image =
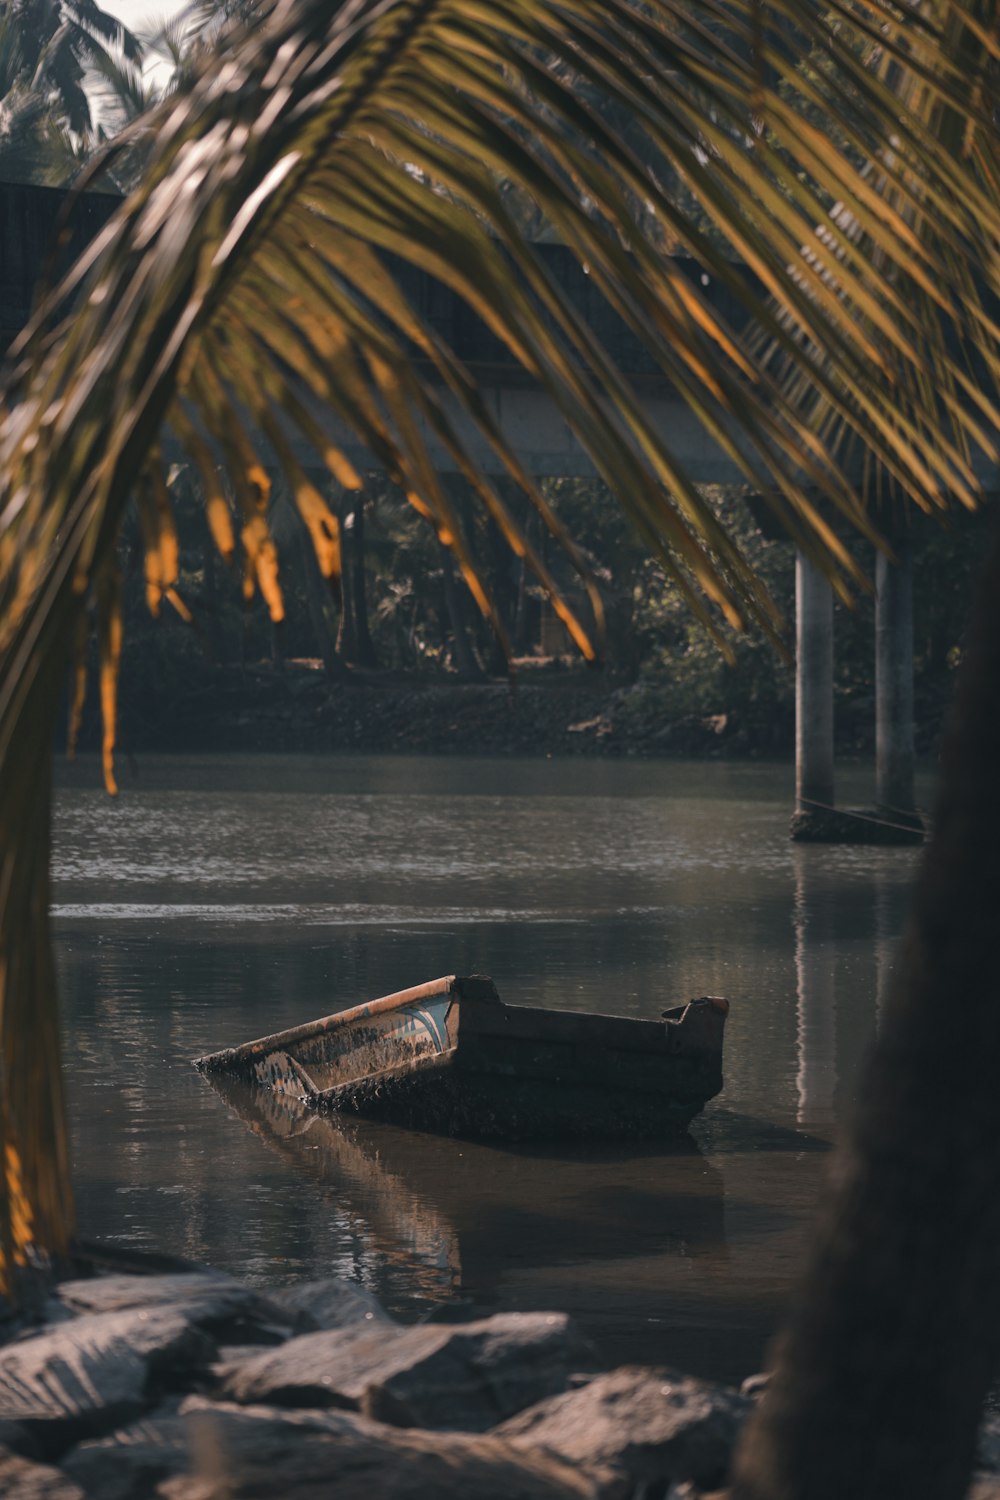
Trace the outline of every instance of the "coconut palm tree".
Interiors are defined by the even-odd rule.
[[[92,142],[102,137],[92,118],[90,94],[84,86],[89,73],[118,68],[141,77],[141,46],[131,32],[90,0],[62,0],[4,0],[0,5],[0,180],[59,185],[69,180],[88,156]]]
[[[339,576],[338,520],[301,465],[296,443],[308,443],[342,487],[361,488],[327,416],[358,434],[448,548],[483,610],[491,604],[428,448],[430,433],[534,573],[587,656],[596,651],[510,509],[473,461],[464,434],[472,424],[587,576],[584,564],[478,395],[469,371],[406,300],[392,266],[402,259],[457,290],[552,399],[677,585],[712,631],[752,620],[777,639],[777,612],[664,438],[524,238],[511,200],[530,201],[750,483],[765,494],[798,544],[847,592],[854,567],[827,520],[831,509],[876,536],[844,463],[856,446],[885,481],[927,510],[977,499],[975,452],[995,457],[997,330],[989,309],[1000,235],[991,80],[997,49],[996,7],[931,0],[898,9],[888,0],[713,0],[696,8],[661,0],[350,0],[332,15],[326,0],[281,0],[250,35],[236,36],[145,124],[152,147],[144,180],[19,337],[8,358],[0,433],[0,1161],[0,1247],[8,1288],[26,1258],[63,1249],[73,1225],[48,916],[49,745],[66,660],[80,661],[88,598],[98,614],[106,783],[113,792],[114,699],[122,632],[115,541],[130,498],[143,521],[149,606],[187,608],[177,592],[177,539],[163,464],[181,449],[199,475],[216,544],[282,618],[277,551],[267,523],[270,465],[280,465],[327,579]],[[874,1495],[857,1459],[888,1378],[898,1381],[883,1429],[895,1493],[957,1495],[998,1325],[972,1313],[1000,1246],[994,1088],[983,1090],[1000,1009],[992,1000],[992,915],[997,905],[995,788],[972,814],[1000,748],[992,699],[1000,621],[972,657],[950,801],[942,805],[907,968],[837,1201],[769,1407],[751,1434],[736,1482],[739,1496]],[[885,1262],[870,1269],[868,1229],[887,1203],[904,1226],[914,1173],[919,1225],[932,1190],[960,1208],[963,1245],[941,1258],[956,1282],[930,1321],[925,1301],[941,1239],[929,1231],[903,1256],[896,1227]],[[860,1288],[869,1321],[883,1291],[884,1320],[874,1332],[905,1352],[926,1327],[933,1358],[893,1366],[838,1336],[845,1298]],[[978,1053],[970,1074],[932,1032],[933,1007],[956,993]],[[756,332],[742,341],[670,248],[679,245],[748,312]],[[928,1421],[924,1446],[899,1436],[918,1368],[951,1427]],[[927,1129],[909,1134],[934,1057],[937,1109],[948,1126],[936,1155]],[[639,152],[608,123],[625,110],[650,146]],[[962,1173],[963,1149],[979,1144],[977,1181]],[[826,1443],[829,1408],[846,1435]],[[219,466],[236,496],[235,526]],[[955,1380],[956,1349],[973,1353]]]
[[[128,28],[117,18],[102,9],[94,0],[4,0],[0,13],[11,22],[19,37],[25,75],[33,90],[49,98],[55,111],[77,135],[87,135],[94,129],[90,101],[84,85],[87,69],[119,54],[136,65],[141,61],[141,46]]]
[[[67,180],[79,166],[79,157],[49,94],[34,88],[25,61],[22,32],[10,10],[0,10],[0,180],[58,184]]]
[[[88,97],[99,119],[94,131],[83,139],[82,161],[103,150],[109,142],[123,135],[105,172],[103,185],[124,193],[136,188],[142,176],[150,146],[144,123],[158,105],[194,75],[200,59],[214,44],[183,12],[173,17],[150,22],[135,35],[141,53],[137,59],[119,47],[91,57],[88,70]]]

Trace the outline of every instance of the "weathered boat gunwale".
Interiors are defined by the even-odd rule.
[[[296,1043],[317,1038],[336,1030],[345,1029],[364,1020],[403,1009],[409,1004],[450,994],[457,999],[500,1002],[492,981],[476,976],[449,975],[370,1001],[282,1031],[257,1038],[236,1047],[221,1049],[194,1059],[194,1065],[204,1071],[224,1070],[238,1063],[249,1064],[273,1051],[286,1050]]]
[[[446,1134],[514,1139],[642,1138],[682,1129],[722,1087],[722,1036],[729,1002],[706,996],[663,1012],[658,1020],[504,1004],[486,976],[448,976],[195,1060],[201,1071],[241,1078],[321,1113],[356,1112]]]

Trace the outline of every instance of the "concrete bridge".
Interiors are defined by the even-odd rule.
[[[392,269],[415,311],[444,339],[475,376],[490,413],[507,442],[534,477],[597,477],[593,463],[552,402],[462,299],[421,270],[396,260]],[[650,420],[697,483],[742,483],[741,471],[707,433],[657,369],[653,359],[595,288],[575,257],[563,245],[539,244],[537,254],[578,311],[581,324],[589,328],[633,386]],[[48,260],[57,216],[66,199],[63,190],[0,183],[0,332],[7,340],[27,321],[36,277]],[[68,263],[79,254],[121,200],[105,194],[86,194],[73,205]],[[361,472],[380,470],[380,462],[350,431],[328,416],[324,424]],[[482,470],[499,478],[507,473],[489,446],[468,423],[457,424]],[[737,328],[747,320],[740,304],[721,285],[712,291],[712,300]],[[456,472],[452,457],[425,428],[429,451],[441,472]],[[694,262],[686,262],[693,280],[701,274]]]
[[[886,839],[894,822],[901,838],[914,823],[912,693],[912,589],[909,547],[904,531],[896,537],[898,568],[877,557],[876,688],[878,821],[833,816],[833,603],[831,590],[801,554],[796,560],[797,765],[795,837]],[[398,263],[394,268],[411,303],[473,372],[497,426],[534,477],[596,477],[594,466],[547,393],[537,386],[464,302],[423,271]],[[698,421],[566,248],[556,245],[538,245],[537,252],[588,326],[632,385],[650,421],[696,483],[741,484],[742,473]],[[5,344],[28,318],[36,276],[48,260],[57,218],[66,198],[61,190],[0,184],[0,336]],[[80,252],[113,211],[118,198],[88,193],[73,205],[66,261]],[[741,306],[723,286],[707,284],[695,262],[683,262],[691,278],[700,278],[711,301],[737,330],[747,320]],[[331,422],[330,431],[362,473],[381,467],[372,454],[346,429]],[[504,474],[491,448],[463,422],[458,424],[473,454],[488,474]],[[428,446],[442,473],[454,469],[451,456],[428,434]],[[983,476],[990,489],[1000,488],[995,474]]]

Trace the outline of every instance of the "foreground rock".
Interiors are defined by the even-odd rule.
[[[40,1452],[37,1442],[33,1439],[24,1427],[12,1421],[0,1419],[0,1451],[6,1450],[30,1458],[38,1458]]]
[[[0,1448],[0,1495],[5,1500],[85,1500],[85,1493],[59,1469],[31,1461]]]
[[[152,1419],[111,1439],[83,1444],[65,1463],[66,1474],[88,1500],[154,1500],[259,1500],[264,1495],[299,1500],[329,1496],[341,1500],[372,1500],[372,1496],[391,1496],[393,1500],[563,1500],[628,1500],[621,1478],[607,1472],[583,1473],[546,1451],[525,1452],[496,1437],[402,1431],[348,1412],[288,1411],[270,1407],[239,1407],[190,1397],[179,1413],[160,1422]]]
[[[580,1388],[560,1394],[514,1416],[499,1427],[496,1433],[518,1445],[543,1446],[578,1466],[593,1468],[614,1465],[634,1481],[654,1486],[688,1482],[708,1490],[723,1484],[739,1431],[752,1403],[732,1390],[684,1376],[667,1369],[626,1367],[598,1376]]]
[[[394,1326],[395,1322],[371,1293],[359,1286],[339,1278],[328,1277],[294,1284],[270,1294],[270,1300],[286,1316],[292,1319],[296,1333],[326,1329],[339,1329],[365,1324]]]
[[[83,1496],[103,1500],[142,1500],[163,1493],[160,1487],[190,1475],[196,1461],[190,1451],[191,1433],[185,1420],[174,1410],[156,1413],[105,1438],[85,1442],[74,1449],[63,1461],[63,1470],[78,1487]]]
[[[766,1376],[751,1377],[742,1393],[660,1368],[627,1367],[595,1376],[580,1375],[592,1351],[563,1314],[506,1314],[471,1322],[400,1326],[363,1287],[329,1278],[261,1295],[225,1276],[196,1271],[158,1276],[107,1275],[60,1284],[48,1302],[51,1325],[16,1336],[0,1354],[0,1500],[335,1500],[622,1500],[729,1500],[723,1486],[741,1426],[766,1387]],[[1000,1418],[986,1417],[979,1435],[978,1470],[966,1500],[1000,1500]]]
[[[287,1309],[225,1274],[208,1271],[191,1273],[160,1275],[113,1274],[61,1283],[52,1301],[58,1309],[71,1314],[101,1314],[167,1306],[184,1311],[192,1324],[224,1343],[274,1344],[282,1341],[295,1331],[301,1316],[291,1308]]]
[[[235,1366],[222,1380],[220,1394],[237,1402],[344,1408],[399,1426],[482,1431],[548,1395],[565,1390],[571,1373],[587,1362],[592,1352],[565,1314],[504,1314],[461,1325],[426,1324],[413,1327],[357,1327],[304,1335]]]
[[[1000,1416],[988,1415],[982,1420],[977,1437],[977,1467],[994,1475],[1000,1475]]]
[[[108,1430],[139,1415],[161,1391],[182,1385],[211,1361],[217,1349],[214,1340],[199,1328],[187,1307],[161,1306],[84,1316],[6,1347],[0,1365],[0,1420],[14,1422],[36,1440],[44,1456],[59,1452],[75,1440]]]
[[[174,1273],[162,1275],[112,1274],[61,1281],[55,1289],[54,1300],[73,1314],[120,1311],[217,1293],[238,1292],[246,1299],[247,1289],[234,1278],[223,1273],[208,1270],[188,1273]]]
[[[27,1334],[5,1347],[0,1365],[0,1436],[8,1449],[51,1456],[84,1437],[104,1433],[139,1415],[166,1392],[191,1390],[206,1374],[221,1341],[257,1347],[282,1342],[295,1330],[297,1317],[229,1277],[210,1272],[161,1276],[111,1275],[61,1283],[49,1306],[55,1320],[46,1330]]]

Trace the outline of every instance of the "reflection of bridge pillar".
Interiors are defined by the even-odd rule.
[[[880,864],[874,870],[875,886],[875,966],[876,970],[875,1013],[876,1030],[880,1025],[888,999],[898,939],[898,923],[894,922],[890,902],[886,868]]]
[[[802,851],[793,851],[795,878],[794,912],[797,1013],[797,1122],[828,1126],[832,1117],[837,1079],[836,1059],[835,934],[832,904],[829,891],[814,891],[809,900],[807,863],[811,856]]]
[[[898,561],[894,566],[880,550],[876,558],[876,801],[879,810],[912,815],[915,805],[913,721],[913,645],[912,544],[908,533],[902,533],[894,545]]]
[[[808,814],[815,802],[831,808],[834,797],[833,712],[833,596],[831,586],[800,551],[796,555],[796,814]]]

